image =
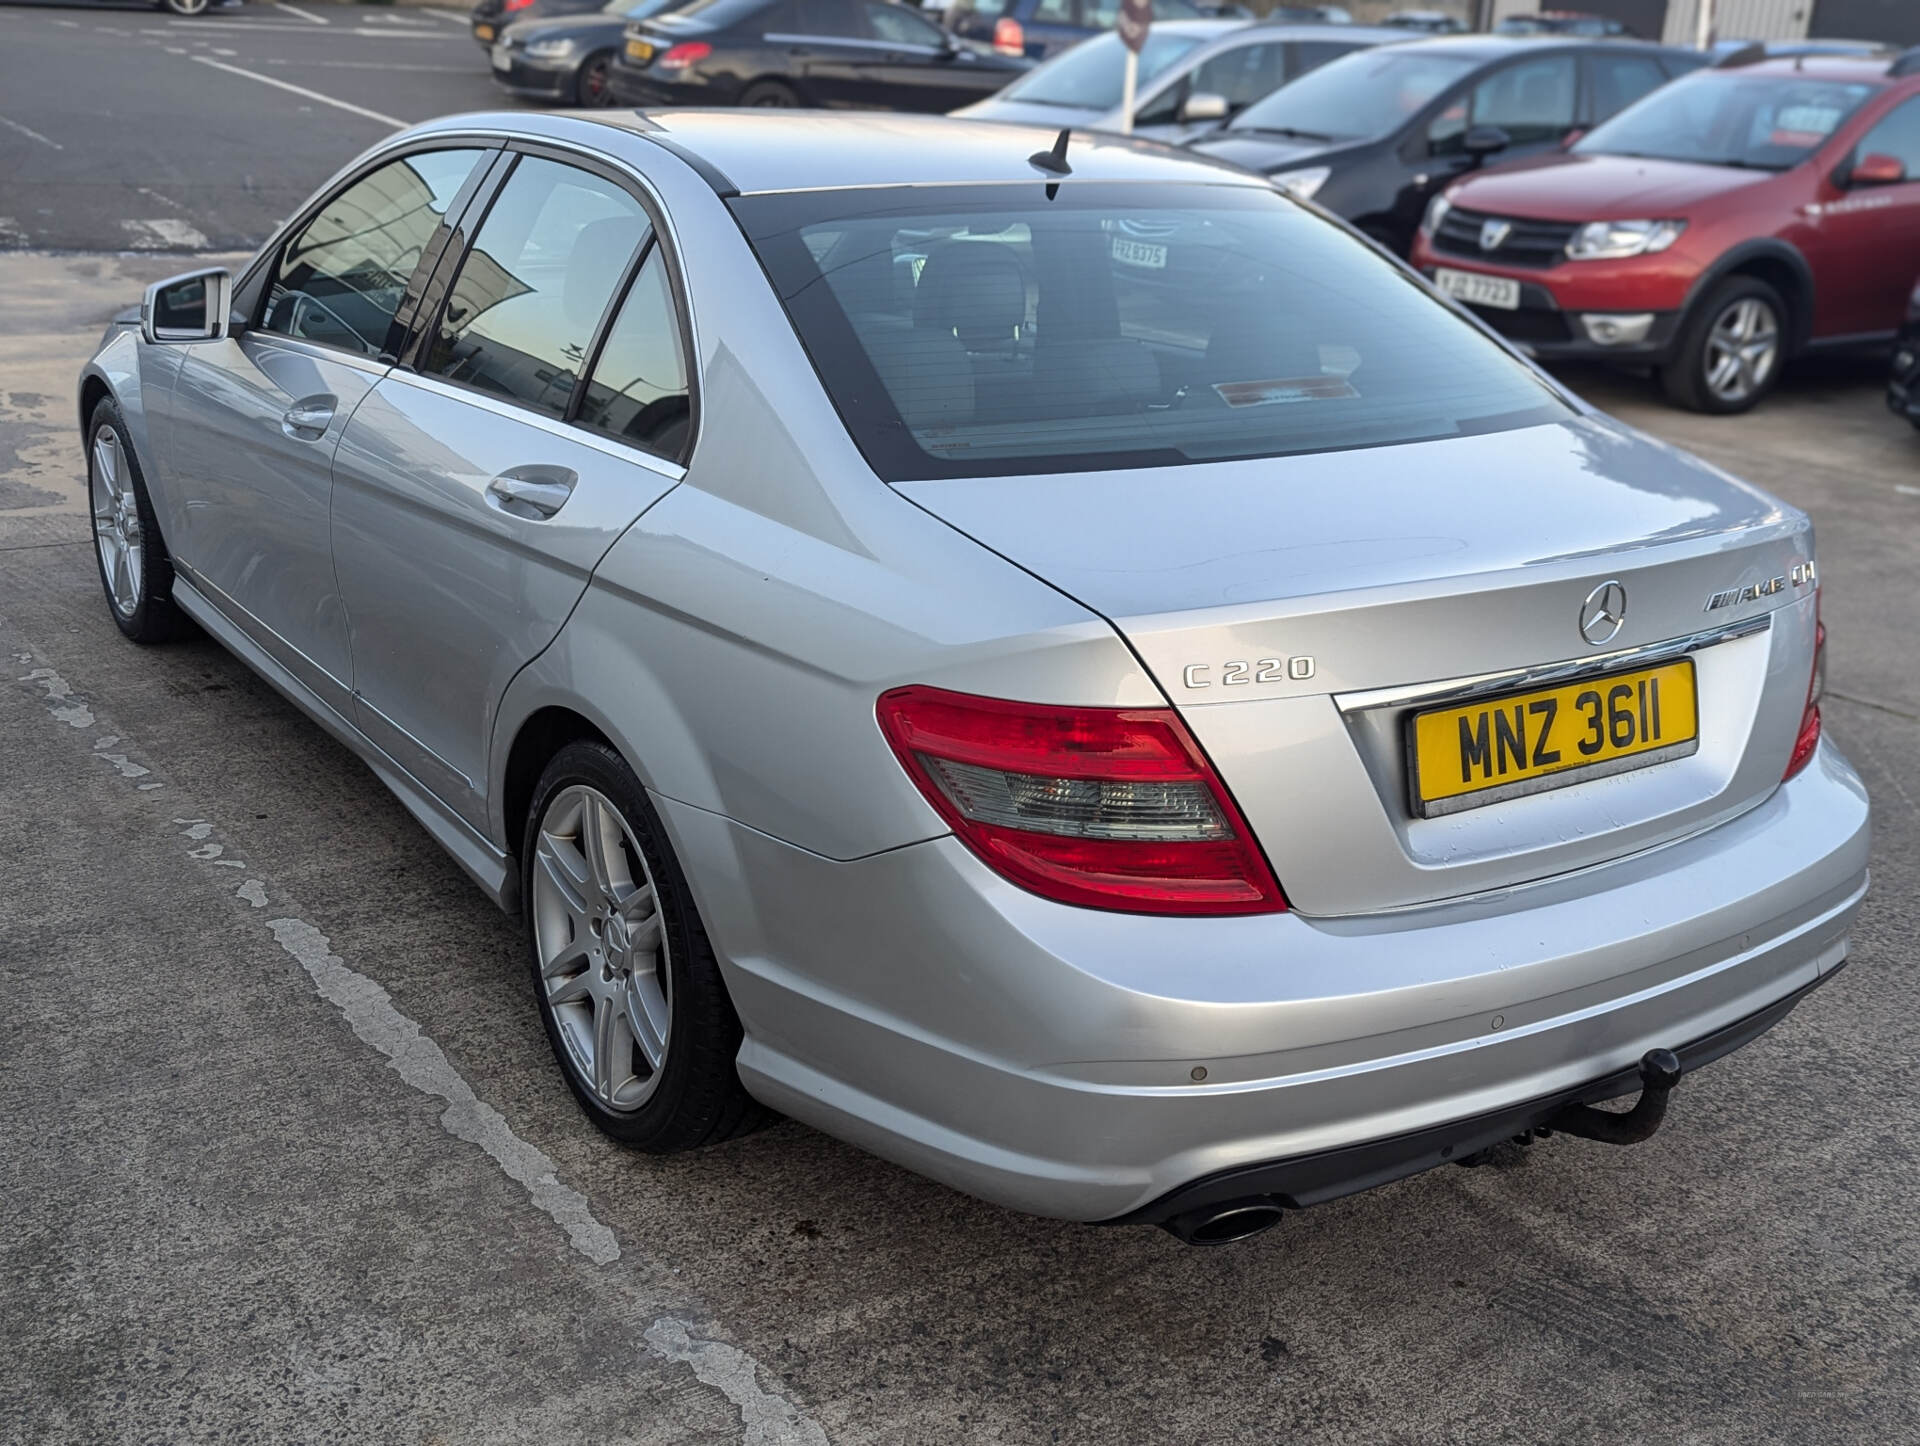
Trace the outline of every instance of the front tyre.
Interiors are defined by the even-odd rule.
[[[614,59],[611,50],[591,54],[582,64],[575,78],[575,105],[587,108],[611,107],[615,102],[610,88],[610,68]]]
[[[1685,408],[1712,414],[1733,414],[1751,409],[1776,385],[1785,357],[1787,309],[1778,291],[1759,278],[1736,276],[1714,288],[1684,322],[1672,360],[1662,369],[1662,382],[1670,399]]]
[[[141,644],[168,641],[191,629],[189,622],[171,601],[173,571],[142,475],[130,443],[124,418],[114,400],[104,397],[96,406],[89,423],[88,468],[91,523],[100,578],[113,620],[125,636]]]
[[[522,850],[523,892],[531,969],[542,1018],[554,1053],[579,1104],[601,1130],[622,1143],[653,1153],[684,1151],[740,1134],[760,1122],[763,1112],[741,1086],[734,1061],[743,1035],[692,897],[642,785],[622,758],[605,743],[582,741],[565,746],[548,765],[536,789]]]

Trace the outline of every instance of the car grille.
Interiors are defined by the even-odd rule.
[[[1498,217],[1491,214],[1455,207],[1448,212],[1431,240],[1435,251],[1483,260],[1496,260],[1517,266],[1546,268],[1565,260],[1565,247],[1578,229],[1578,224]],[[1480,242],[1483,224],[1495,220],[1505,220],[1512,230],[1497,248],[1483,249]]]
[[[1565,313],[1549,310],[1524,310],[1510,311],[1474,306],[1472,311],[1494,329],[1511,341],[1529,344],[1565,343],[1573,339]]]

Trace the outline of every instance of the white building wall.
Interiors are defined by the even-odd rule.
[[[1814,0],[1713,0],[1712,27],[1716,38],[1768,40],[1804,38],[1808,32]],[[1670,43],[1692,45],[1696,37],[1700,0],[1670,0],[1662,39]]]

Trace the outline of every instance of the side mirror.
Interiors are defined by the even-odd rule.
[[[1462,140],[1462,148],[1469,156],[1484,157],[1507,149],[1512,143],[1510,135],[1501,127],[1489,125],[1476,125],[1467,130]]]
[[[1216,93],[1198,92],[1187,97],[1179,112],[1179,120],[1184,123],[1211,123],[1225,121],[1230,113],[1230,105],[1225,97]]]
[[[222,338],[228,334],[232,296],[232,277],[225,268],[213,268],[187,273],[155,283],[146,290],[141,309],[141,333],[147,343],[189,343]]]
[[[1900,184],[1908,179],[1904,163],[1896,157],[1882,153],[1867,153],[1853,166],[1846,182],[1849,187],[1874,186]]]

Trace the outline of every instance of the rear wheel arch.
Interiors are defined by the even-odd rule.
[[[1789,356],[1805,348],[1811,337],[1815,290],[1813,270],[1803,255],[1789,243],[1775,239],[1762,239],[1731,249],[1692,285],[1683,310],[1682,327],[1694,311],[1731,276],[1751,276],[1771,286],[1787,305],[1789,333],[1785,350]]]
[[[113,396],[112,389],[104,378],[97,374],[90,372],[83,378],[79,395],[79,413],[80,431],[84,444],[90,445],[90,434],[92,419],[99,404],[102,400]]]
[[[553,705],[540,708],[521,722],[510,743],[502,778],[502,805],[506,844],[509,851],[516,849],[523,838],[537,783],[551,760],[568,744],[577,741],[595,741],[621,752],[618,746],[585,715],[563,706]]]

